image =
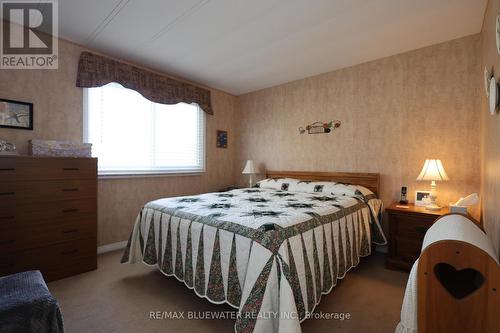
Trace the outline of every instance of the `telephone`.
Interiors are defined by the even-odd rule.
[[[401,195],[399,203],[402,204],[408,204],[407,195],[407,187],[405,186],[401,188]]]

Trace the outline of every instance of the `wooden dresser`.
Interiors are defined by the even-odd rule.
[[[395,269],[410,270],[413,264],[420,254],[424,236],[427,231],[437,218],[445,214],[449,214],[449,208],[443,208],[438,211],[433,211],[425,209],[425,207],[417,207],[412,204],[406,205],[402,205],[395,203],[386,209],[389,219],[389,251],[385,267]],[[398,206],[408,206],[408,208],[402,208]]]
[[[0,156],[0,276],[27,270],[40,270],[47,281],[58,279],[97,268],[97,158],[54,158],[19,156]]]

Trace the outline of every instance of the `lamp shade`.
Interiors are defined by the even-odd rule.
[[[417,178],[418,181],[445,181],[449,179],[446,173],[442,164],[441,160],[437,159],[426,159],[422,170]]]
[[[242,174],[256,174],[255,168],[253,160],[247,160],[247,161],[244,168],[242,172]]]

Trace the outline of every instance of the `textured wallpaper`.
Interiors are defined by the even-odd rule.
[[[481,39],[476,35],[403,54],[293,82],[237,97],[212,89],[212,101],[216,116],[207,116],[207,172],[200,176],[176,176],[99,180],[98,245],[126,240],[140,207],[146,202],[161,197],[191,194],[213,191],[236,182],[246,184],[248,178],[240,174],[246,159],[254,159],[262,168],[288,170],[371,172],[381,173],[381,195],[386,204],[398,199],[400,186],[408,186],[411,200],[416,189],[429,190],[429,183],[414,181],[426,158],[441,158],[451,181],[438,184],[439,202],[444,205],[480,188],[480,129],[482,89],[480,61],[477,54]],[[81,141],[82,137],[82,90],[75,87],[78,56],[83,48],[61,40],[60,45],[60,69],[51,71],[23,70],[0,70],[0,97],[34,102],[34,131],[0,129],[0,138],[13,141],[24,154],[27,150],[27,140],[34,138]],[[341,127],[329,135],[300,135],[297,129],[315,121],[328,121],[337,119],[342,122]],[[229,130],[229,149],[215,149],[215,133],[216,129]]]
[[[481,89],[480,93],[481,105],[483,158],[482,161],[482,181],[483,213],[483,219],[486,230],[492,239],[497,250],[497,254],[500,253],[500,114],[490,115],[487,100],[484,89]],[[481,79],[485,65],[489,70],[493,67],[497,81],[500,80],[500,56],[496,51],[495,28],[495,22],[496,16],[500,14],[500,0],[490,0],[488,4],[481,34],[481,42],[482,64],[480,73]]]
[[[472,192],[480,192],[480,122],[479,89],[483,87],[479,77],[480,66],[477,54],[479,34],[468,37],[316,76],[247,94],[239,97],[238,142],[235,170],[238,174],[246,159],[253,159],[260,164],[262,169],[275,170],[377,172],[381,173],[381,196],[386,205],[398,199],[401,186],[409,186],[409,200],[414,201],[414,190],[430,190],[430,183],[415,181],[426,158],[437,158],[442,160],[451,181],[438,183],[438,202],[443,205]],[[299,133],[298,128],[316,121],[328,122],[337,119],[342,122],[341,127],[329,134],[312,135]],[[478,217],[478,209],[473,213]]]
[[[100,179],[98,186],[98,245],[104,245],[128,239],[135,219],[142,205],[148,201],[164,197],[215,191],[223,187],[234,183],[233,165],[235,148],[233,131],[236,111],[236,97],[216,90],[211,90],[214,116],[206,115],[207,132],[206,143],[206,173],[199,176],[172,176],[145,178],[113,179]],[[82,104],[83,100],[82,89],[75,86],[78,59],[80,54],[84,49],[71,43],[59,41],[59,70],[0,70],[0,97],[9,99],[34,102],[34,130],[30,131],[0,128],[0,138],[13,142],[17,145],[20,152],[26,154],[29,139],[41,139],[82,141]],[[229,144],[227,149],[215,148],[215,135],[217,129],[228,130]]]

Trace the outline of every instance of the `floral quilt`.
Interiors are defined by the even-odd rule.
[[[135,263],[139,261],[149,265],[154,265],[166,275],[173,275],[198,295],[214,303],[227,303],[239,310],[235,326],[235,332],[300,332],[300,323],[312,313],[324,294],[328,294],[349,269],[357,265],[361,257],[369,255],[371,251],[371,243],[385,244],[386,240],[378,221],[383,203],[365,188],[327,182],[303,182],[286,178],[260,181],[255,188],[246,188],[225,192],[161,199],[147,203],[138,215],[122,259],[122,263]]]

